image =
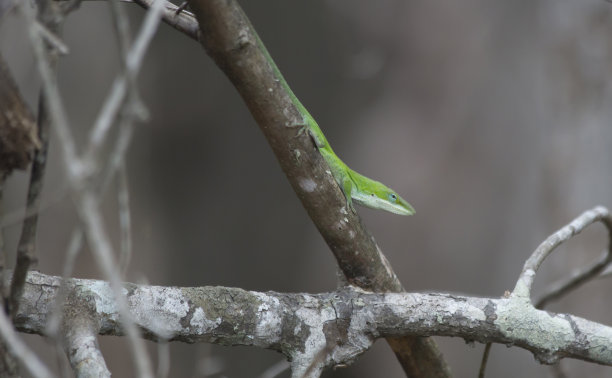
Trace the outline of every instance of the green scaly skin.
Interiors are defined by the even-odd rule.
[[[345,195],[348,207],[354,212],[353,201],[363,206],[375,209],[379,209],[402,215],[411,215],[415,213],[414,208],[394,191],[380,182],[368,178],[351,169],[335,154],[325,136],[315,120],[297,98],[287,83],[262,42],[257,35],[257,40],[269,63],[273,69],[276,77],[287,92],[304,120],[300,132],[307,130],[314,141],[319,151],[330,168],[331,173]]]

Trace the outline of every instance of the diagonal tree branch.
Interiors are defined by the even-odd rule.
[[[348,282],[367,290],[398,292],[404,289],[386,259],[358,215],[346,210],[346,200],[329,171],[328,167],[308,136],[297,137],[297,126],[303,124],[302,117],[274,69],[274,64],[240,6],[234,1],[194,0],[189,2],[200,25],[202,44],[209,55],[224,72],[239,92],[268,141],[290,183],[313,221],[332,251]],[[432,339],[408,338],[388,340],[405,371],[410,377],[446,377],[451,374]]]

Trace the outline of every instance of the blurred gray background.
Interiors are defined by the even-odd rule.
[[[294,91],[318,121],[337,153],[353,168],[396,189],[417,208],[416,216],[406,217],[360,208],[360,213],[408,291],[444,291],[496,298],[512,288],[526,258],[545,237],[594,205],[612,206],[612,4],[601,0],[467,1],[274,1],[241,3]],[[335,290],[335,261],[285,179],[266,142],[235,90],[197,43],[162,24],[150,48],[138,84],[151,113],[150,122],[139,125],[128,158],[134,245],[134,255],[127,277],[128,281],[177,286],[225,285],[248,289],[314,293]],[[106,2],[86,2],[67,21],[64,34],[71,53],[61,61],[59,79],[76,137],[83,142],[119,67],[116,41]],[[278,353],[254,349],[172,343],[171,348],[171,377],[256,377],[283,358]],[[41,272],[60,275],[66,246],[76,218],[55,147],[52,143],[38,242]],[[0,23],[0,49],[34,110],[40,82],[19,16],[10,13]],[[596,224],[565,245],[545,263],[536,281],[536,297],[548,284],[598,256],[607,244],[604,228]],[[575,314],[611,325],[610,279],[593,281],[548,309]],[[488,377],[546,377],[552,374],[524,350],[493,345]],[[403,373],[387,345],[381,340],[353,366],[324,374],[328,377],[401,377]],[[436,338],[457,377],[476,377],[483,346],[466,344],[462,339]],[[132,358],[123,339],[103,337],[101,343],[110,368],[118,378],[133,375]],[[13,214],[23,211],[27,176],[18,172],[9,179],[3,211]],[[612,374],[610,368],[565,359],[562,364],[568,376],[606,377]],[[88,250],[81,253],[75,276],[102,278]],[[106,219],[117,246],[116,191],[110,191],[105,200]],[[57,366],[50,343],[35,335],[26,338],[50,366]],[[5,230],[9,251],[14,252],[21,225],[15,224]],[[145,13],[138,6],[127,4],[135,31]],[[157,346],[149,342],[154,357]]]

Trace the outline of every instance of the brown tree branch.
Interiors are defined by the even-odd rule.
[[[2,56],[0,54],[0,300],[2,304],[2,311],[6,310],[9,296],[5,278],[6,264],[6,253],[4,239],[4,230],[2,226],[4,216],[2,206],[4,179],[15,169],[25,169],[31,161],[34,151],[41,145],[36,133],[36,125],[32,113],[23,99],[15,82]],[[11,350],[4,342],[0,342],[0,375],[7,377],[15,377],[19,376],[16,362],[12,354],[7,351]]]
[[[311,218],[331,249],[348,282],[367,290],[382,292],[398,292],[403,290],[402,286],[386,259],[358,215],[346,210],[346,200],[329,171],[328,167],[307,135],[297,137],[297,128],[291,126],[302,124],[301,116],[287,92],[280,83],[250,22],[236,1],[193,0],[189,2],[200,25],[202,44],[209,55],[225,73],[239,92],[268,141],[289,181]],[[446,377],[451,374],[433,340],[425,338],[403,337],[388,340],[407,374],[412,377]]]
[[[50,126],[49,111],[47,102],[41,92],[39,96],[39,104],[37,126],[37,134],[41,146],[35,151],[30,173],[30,179],[28,189],[26,207],[26,217],[23,224],[17,250],[16,264],[10,289],[9,306],[9,311],[12,315],[18,311],[19,299],[22,293],[23,287],[28,270],[37,264],[36,248],[35,244],[38,221],[38,216],[45,172],[46,168]],[[38,18],[42,26],[41,30],[47,30],[49,35],[59,36],[65,15],[60,13],[60,5],[52,1],[41,1],[38,5],[39,9]],[[55,81],[56,80],[57,68],[60,53],[56,44],[46,44],[47,59]]]

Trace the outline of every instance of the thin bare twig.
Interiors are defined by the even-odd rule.
[[[535,308],[541,309],[549,302],[566,294],[589,280],[594,278],[606,268],[612,260],[612,219],[608,210],[601,205],[585,212],[542,242],[525,263],[522,271],[512,293],[508,296],[512,299],[530,299],[533,282],[539,268],[548,255],[552,253],[555,248],[577,234],[590,225],[598,221],[602,222],[607,229],[609,234],[608,249],[600,259],[587,268],[580,271],[567,280],[552,287],[541,299],[536,302]],[[483,378],[491,346],[490,342],[485,348],[478,377]]]
[[[126,93],[130,95],[130,109],[129,114],[133,116],[139,113],[132,110],[137,107],[135,92],[135,77],[139,69],[147,47],[159,23],[159,14],[161,10],[161,3],[154,3],[144,20],[143,25],[129,53],[126,57],[124,66],[126,70],[119,88],[126,88],[118,95],[114,92],[110,95],[123,100]],[[101,229],[102,224],[98,213],[94,213],[97,200],[95,196],[83,199],[83,210],[87,210],[90,215],[90,224],[85,226],[90,228],[90,236],[95,238],[95,244],[99,246],[101,251],[107,251],[97,256],[99,262],[108,275],[112,276],[111,283],[120,287],[120,276],[114,269],[116,265],[112,256],[110,245],[104,234],[96,231]],[[94,129],[90,145],[85,157],[86,159],[95,157],[96,151],[104,141],[112,121],[117,113],[104,113],[108,122],[104,128]],[[134,349],[141,376],[151,376],[152,372],[145,351],[140,347]],[[136,331],[132,324],[131,329],[127,329],[128,338],[132,339],[132,345],[140,344]],[[146,365],[140,361],[147,361]],[[131,124],[126,127],[131,128]]]
[[[178,6],[166,0],[163,0],[163,7],[161,15],[163,21],[175,29],[183,33],[194,40],[199,41],[199,29],[198,24],[193,13],[185,10],[183,6],[186,2]],[[146,9],[149,9],[155,0],[117,0],[121,3],[134,3]],[[86,0],[89,1],[108,1],[106,0]],[[61,2],[67,2],[70,0],[57,0]]]
[[[37,127],[40,144],[39,148],[35,151],[30,173],[30,177],[26,205],[27,212],[31,213],[24,220],[18,245],[16,264],[11,284],[8,309],[13,317],[17,314],[19,303],[28,270],[37,263],[36,248],[36,237],[39,211],[48,152],[50,122],[48,105],[42,90],[39,96],[39,105]],[[38,17],[41,21],[36,20],[31,28],[36,30],[42,39],[51,40],[55,43],[47,43],[45,49],[50,75],[49,79],[56,82],[59,54],[63,52],[60,36],[61,26],[65,15],[59,14],[56,7],[50,2],[40,2],[39,7],[39,13]]]
[[[129,202],[128,180],[126,171],[125,164],[122,164],[118,173],[118,199],[119,211],[120,241],[120,256],[119,265],[122,277],[125,277],[132,255],[131,221]]]
[[[36,27],[28,27],[28,33],[35,57],[37,67],[43,82],[42,91],[45,97],[49,111],[49,115],[53,128],[58,135],[59,139],[66,142],[61,144],[62,153],[66,168],[69,172],[68,177],[72,180],[78,180],[82,175],[83,168],[77,156],[76,147],[70,128],[68,120],[58,88],[51,68],[47,61],[47,56],[45,51],[43,42],[38,32]],[[19,8],[29,26],[37,23],[34,11],[26,2],[19,2]]]
[[[19,361],[24,368],[33,376],[37,378],[50,378],[54,376],[50,371],[40,360],[36,354],[32,352],[18,336],[13,327],[10,320],[5,312],[4,305],[0,310],[0,334],[6,346],[9,346],[11,352]]]
[[[170,348],[168,342],[164,340],[160,340],[158,343],[158,359],[157,378],[165,378],[169,376],[170,364]]]
[[[2,177],[0,177],[0,303],[6,308],[8,302],[4,302],[8,297],[5,272],[6,272],[6,264],[7,258],[5,249],[4,234],[4,229],[5,228],[1,227],[1,222],[4,216],[3,213],[3,205],[4,181]]]
[[[58,295],[53,307],[50,312],[45,329],[45,335],[49,336],[56,343],[55,348],[58,364],[62,372],[62,377],[68,377],[72,375],[68,373],[64,356],[65,341],[61,336],[60,329],[63,319],[64,312],[62,311],[62,307],[66,300],[68,293],[68,279],[72,274],[76,261],[78,255],[82,248],[83,240],[83,234],[82,229],[78,228],[73,231],[67,250],[65,261],[63,265],[61,286],[58,291]]]
[[[129,69],[129,57],[131,36],[128,19],[123,7],[118,0],[111,0],[109,3],[113,21],[116,31],[116,35],[119,48],[121,67],[128,85],[127,90],[128,101],[124,104],[123,108],[124,112],[123,117],[129,118],[138,117],[142,119],[148,117],[148,112],[140,100],[136,83],[137,71]]]
[[[198,24],[193,13],[185,10],[180,10],[180,7],[175,5],[170,2],[164,0],[164,8],[162,12],[162,20],[169,25],[189,37],[197,41],[200,41],[200,33]],[[137,4],[146,9],[150,7],[154,0],[132,0]]]
[[[551,366],[550,370],[554,378],[568,378],[568,377],[563,368],[562,363],[560,360],[559,362]]]
[[[158,27],[162,3],[154,3],[144,20],[142,27],[130,51],[126,56],[124,66],[126,70],[123,77],[120,81],[122,85],[112,87],[122,89],[119,93],[113,91],[106,104],[113,103],[112,98],[123,100],[126,93],[130,94],[129,115],[127,122],[131,121],[132,117],[140,113],[132,109],[138,108],[135,94],[130,93],[136,93],[135,80],[147,47]],[[98,254],[97,258],[103,269],[112,278],[110,283],[120,291],[120,276],[115,270],[116,264],[112,255],[110,244],[106,238],[105,234],[100,232],[102,225],[99,213],[94,211],[97,205],[97,198],[93,195],[88,198],[83,198],[83,210],[90,213],[89,219],[91,223],[86,225],[90,230],[90,237],[95,238],[95,244],[100,247],[100,252],[105,251],[105,253]],[[98,128],[94,127],[88,151],[86,152],[85,159],[95,157],[97,150],[102,144],[119,108],[114,111],[102,114],[98,121],[105,120],[101,123],[97,123]],[[134,346],[138,345],[138,348],[133,348],[141,376],[152,376],[150,364],[139,339],[135,328],[132,323],[126,330]],[[124,307],[127,313],[127,304],[123,304],[119,307]],[[120,299],[122,303],[125,299],[121,297]],[[131,125],[126,126],[131,129]]]
[[[537,271],[547,256],[558,246],[572,237],[580,233],[583,229],[592,224],[599,221],[603,223],[607,228],[610,236],[609,246],[606,256],[590,268],[585,270],[551,293],[556,297],[565,293],[594,277],[604,269],[612,257],[612,223],[612,219],[608,210],[605,207],[599,206],[585,212],[575,219],[569,224],[559,230],[547,238],[533,253],[526,262],[513,291],[512,295],[517,297],[530,298],[532,285]]]
[[[41,36],[50,46],[50,50],[62,55],[65,55],[69,53],[69,47],[64,43],[59,34],[59,29],[55,26],[47,24],[43,24],[38,21],[33,24],[33,27],[37,29]]]
[[[89,139],[89,145],[85,157],[86,160],[92,160],[97,154],[106,139],[108,133],[122,106],[124,100],[129,90],[129,81],[125,78],[131,76],[135,77],[140,69],[145,52],[152,37],[157,28],[163,5],[163,1],[160,0],[153,3],[144,21],[139,34],[126,58],[125,66],[127,70],[122,76],[117,78],[113,84],[111,91],[92,129]]]
[[[115,300],[118,308],[121,314],[121,320],[123,324],[134,355],[137,368],[141,377],[153,377],[151,363],[145,348],[144,344],[140,338],[140,332],[136,327],[129,311],[127,300],[122,292],[123,288],[120,275],[117,268],[117,264],[114,258],[111,245],[104,227],[102,218],[99,211],[97,198],[91,192],[85,192],[80,197],[78,211],[83,223],[88,242],[93,251],[96,262],[104,274],[110,282],[111,287],[116,296]]]
[[[104,171],[102,175],[101,183],[98,187],[98,195],[101,199],[108,189],[111,182],[115,175],[124,163],[126,154],[133,135],[134,129],[133,124],[123,117],[119,125],[119,133],[114,144]]]
[[[65,198],[68,192],[66,188],[62,188],[53,193],[46,196],[46,200],[39,203],[38,212],[34,209],[23,207],[6,213],[0,220],[0,228],[4,229],[5,228],[16,225],[24,221],[26,218],[35,214],[41,214]]]
[[[479,378],[484,378],[485,376],[486,364],[487,366],[488,359],[492,345],[492,343],[488,342],[490,343],[485,344],[485,347],[479,370],[478,377]]]
[[[47,111],[44,98],[40,95],[39,118],[39,138],[43,144],[35,153],[30,175],[30,180],[28,189],[26,209],[29,214],[25,219],[23,224],[20,238],[17,249],[17,256],[15,269],[10,288],[9,305],[9,312],[15,315],[18,311],[19,300],[22,293],[23,287],[28,270],[38,262],[35,248],[38,217],[42,188],[47,159],[49,122],[47,116]]]
[[[85,159],[94,159],[98,150],[104,141],[126,95],[128,96],[127,110],[119,123],[121,126],[120,135],[109,163],[99,193],[103,192],[112,178],[114,172],[123,165],[123,159],[131,138],[134,118],[143,116],[144,111],[138,100],[135,83],[135,78],[139,69],[147,47],[159,23],[159,15],[161,11],[162,2],[153,4],[144,21],[140,31],[130,51],[125,55],[123,77],[116,82],[103,110],[95,125],[91,135],[89,148],[85,154]],[[127,194],[127,180],[120,178],[119,182],[120,188],[120,222],[122,226],[122,254],[123,266],[126,267],[131,253],[131,235],[129,217],[129,206]],[[105,266],[109,273],[115,273],[112,267],[116,266],[110,253],[99,257],[99,262]],[[98,238],[98,243],[110,252],[110,246],[107,241]],[[123,38],[127,38],[127,29],[124,25],[119,31]],[[128,338],[137,338],[136,332],[128,332]],[[148,365],[144,375],[152,374]],[[141,366],[140,372],[144,372],[145,367]],[[139,361],[143,356],[135,355]],[[119,278],[115,277],[116,281],[119,284]],[[142,354],[142,350],[134,352]],[[126,45],[121,50],[127,50]],[[95,204],[89,203],[90,208]],[[133,340],[134,345],[139,341]],[[95,202],[96,197],[90,199]],[[118,20],[117,25],[122,25]]]
[[[542,309],[551,302],[556,300],[564,296],[582,285],[592,279],[604,277],[605,273],[604,272],[605,268],[609,266],[612,261],[612,252],[610,249],[602,254],[600,258],[589,266],[583,268],[575,272],[567,279],[557,283],[548,288],[543,296],[536,301],[535,308]]]
[[[116,31],[117,42],[119,46],[119,51],[121,59],[122,68],[124,72],[127,72],[127,56],[129,52],[129,47],[131,39],[131,35],[128,18],[123,8],[119,3],[119,0],[109,0],[109,4],[111,11],[113,24]]]
[[[31,161],[33,153],[40,145],[36,132],[36,125],[33,115],[24,99],[23,99],[6,63],[0,53],[0,303],[3,309],[8,311],[9,305],[9,298],[10,278],[7,274],[8,251],[4,242],[4,229],[1,225],[6,220],[6,215],[3,210],[3,192],[5,180],[15,169],[26,169]],[[19,377],[18,364],[10,347],[4,341],[0,341],[0,377]],[[0,13],[11,6],[10,2],[5,2],[0,7]]]
[[[41,146],[36,133],[36,122],[26,102],[22,97],[18,88],[2,55],[0,53],[0,300],[4,308],[8,310],[9,306],[9,279],[5,274],[8,257],[4,242],[4,227],[11,214],[5,214],[3,204],[3,191],[5,180],[14,169],[26,169],[30,163],[35,150]],[[0,357],[0,374],[14,376],[16,364],[9,361],[10,356],[5,353],[4,358]],[[5,2],[0,5],[0,13],[5,9],[12,6],[9,2]],[[1,353],[7,349],[0,345]],[[23,211],[19,211],[19,217],[21,220]]]
[[[57,132],[61,147],[63,160],[68,172],[68,177],[79,216],[84,225],[85,233],[95,258],[105,275],[109,280],[115,294],[117,307],[122,315],[122,321],[135,357],[135,362],[140,376],[152,377],[151,365],[142,341],[138,336],[138,332],[131,318],[126,300],[122,293],[122,286],[112,253],[112,248],[107,236],[98,207],[98,201],[95,195],[87,189],[85,178],[91,171],[91,165],[86,169],[82,160],[78,159],[74,142],[57,87],[52,81],[50,71],[39,36],[29,28],[31,40],[34,50],[38,67],[44,84],[43,90],[51,110],[50,115],[54,128]],[[134,46],[135,55],[141,57],[156,28],[159,21],[159,13],[161,5],[155,4],[147,15],[141,33]],[[22,3],[20,9],[31,26],[35,18],[31,9],[26,5]]]
[[[119,43],[122,68],[127,85],[127,97],[119,123],[121,130],[113,152],[110,157],[107,170],[101,185],[102,194],[117,170],[119,174],[118,183],[118,195],[120,236],[120,260],[119,265],[122,276],[125,276],[131,256],[131,226],[129,204],[129,195],[124,155],[131,138],[135,118],[145,119],[149,113],[141,102],[136,83],[137,69],[130,69],[130,34],[128,18],[118,0],[111,0],[110,4]],[[137,44],[141,41],[137,40],[135,44],[134,51],[138,50]]]

